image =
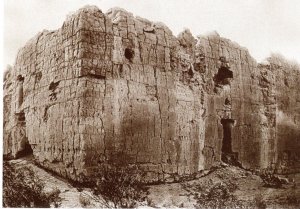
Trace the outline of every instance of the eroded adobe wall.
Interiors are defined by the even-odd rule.
[[[269,58],[270,66],[275,75],[276,97],[277,108],[276,113],[276,128],[277,146],[278,158],[276,168],[276,172],[281,173],[288,173],[299,172],[300,168],[300,155],[299,151],[300,147],[300,92],[299,94],[300,86],[299,80],[300,78],[300,67],[281,58],[274,56]]]
[[[39,163],[60,174],[74,179],[81,175],[84,169],[83,159],[86,158],[83,151],[84,143],[84,136],[81,131],[82,128],[80,118],[85,104],[83,88],[85,87],[85,81],[82,77],[82,71],[80,58],[83,45],[81,40],[79,30],[80,26],[80,16],[67,19],[59,30],[53,31],[44,31],[32,39],[19,51],[13,71],[10,80],[13,84],[9,87],[12,89],[9,120],[9,124],[6,125],[4,138],[5,144],[10,144],[10,146],[5,146],[5,152],[15,157],[22,155],[26,145],[30,145],[34,155],[37,159]]]
[[[175,37],[169,29],[161,23],[154,23],[117,8],[109,10],[105,15],[96,7],[87,6],[70,15],[59,30],[50,32],[44,31],[31,40],[19,53],[10,80],[12,84],[6,86],[5,105],[11,107],[6,116],[10,118],[5,125],[5,153],[10,153],[15,156],[24,149],[25,144],[30,144],[37,159],[44,166],[62,175],[75,180],[82,180],[82,175],[87,175],[98,169],[103,164],[109,163],[136,164],[148,173],[148,181],[172,181],[183,175],[189,175],[210,167],[224,158],[224,152],[248,168],[265,168],[274,164],[277,160],[278,138],[276,134],[276,77],[270,65],[258,65],[245,49],[230,41],[216,34],[195,38],[187,29]]]
[[[201,147],[204,141],[203,127],[204,123],[201,117],[201,106],[200,98],[195,97],[196,93],[178,79],[184,68],[190,68],[192,57],[187,56],[187,63],[177,57],[179,46],[178,41],[167,27],[159,23],[154,23],[141,18],[134,18],[133,15],[121,9],[114,9],[107,12],[105,17],[100,10],[93,8],[85,20],[87,27],[83,32],[88,44],[86,55],[83,60],[84,66],[90,76],[87,82],[86,113],[82,118],[85,122],[86,154],[86,165],[89,170],[98,169],[102,163],[124,161],[128,163],[137,164],[148,173],[148,178],[154,180],[163,180],[169,178],[173,174],[183,175],[193,173],[204,168]],[[103,67],[102,60],[107,57],[97,53],[105,50],[112,52],[108,55],[108,67]],[[103,43],[102,36],[111,37],[112,44]],[[98,92],[102,85],[105,89],[104,93]],[[97,26],[103,27],[106,31],[99,31]]]
[[[258,72],[256,63],[246,50],[231,42],[216,35],[195,39],[189,31],[183,31],[176,39],[166,26],[140,18],[134,18],[132,14],[120,9],[112,9],[105,15],[96,8],[85,8],[76,15],[81,17],[83,25],[80,31],[84,45],[82,60],[82,70],[87,77],[85,92],[85,110],[81,116],[84,137],[85,165],[88,170],[98,169],[102,163],[123,161],[127,163],[137,164],[148,172],[150,179],[158,180],[171,179],[177,176],[194,173],[200,170],[209,168],[216,162],[221,160],[222,153],[223,129],[222,120],[233,120],[231,149],[243,166],[250,168],[256,168],[266,167],[275,160],[274,146],[270,147],[269,142],[274,141],[275,117],[275,109],[268,104],[268,96],[265,91],[271,91],[272,86],[262,87],[260,80],[262,75]],[[217,74],[225,68],[233,73],[228,84]]]
[[[3,155],[10,157],[9,154],[10,156],[12,146],[11,143],[12,143],[12,139],[11,132],[9,131],[11,124],[10,119],[11,109],[12,89],[12,82],[11,75],[13,70],[12,68],[10,69],[6,69],[6,71],[4,74],[3,93],[3,139]]]
[[[248,50],[227,39],[222,38],[216,33],[206,37],[200,37],[200,50],[203,54],[207,70],[205,73],[203,85],[207,94],[207,100],[205,112],[205,142],[203,152],[205,156],[205,164],[208,168],[212,165],[214,161],[220,161],[222,157],[222,148],[225,138],[228,133],[225,133],[226,126],[231,126],[231,142],[229,151],[245,168],[265,168],[275,161],[276,151],[274,145],[269,145],[275,142],[275,100],[272,100],[271,92],[274,84],[268,83],[266,87],[262,82],[262,74],[261,69],[253,58],[249,55]]]

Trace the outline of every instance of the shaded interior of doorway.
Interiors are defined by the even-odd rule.
[[[223,127],[223,134],[222,147],[221,152],[222,150],[221,160],[226,163],[234,165],[240,165],[238,162],[238,154],[237,152],[233,152],[232,147],[232,132],[234,124],[234,119],[221,119],[221,123]]]

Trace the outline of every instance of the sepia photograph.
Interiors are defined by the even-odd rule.
[[[129,0],[3,0],[1,4],[1,17],[2,111],[3,126],[1,154],[2,208],[155,208],[236,209],[251,208],[264,209],[300,209],[300,1],[296,0]]]

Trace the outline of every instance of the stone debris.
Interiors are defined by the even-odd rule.
[[[138,17],[120,8],[112,8],[105,14],[96,6],[87,6],[71,14],[59,29],[54,31],[43,31],[30,40],[18,53],[15,66],[5,75],[4,90],[4,154],[16,157],[32,152],[38,162],[43,166],[65,177],[78,181],[98,168],[101,164],[114,162],[121,159],[130,164],[136,164],[147,173],[147,181],[172,181],[181,176],[193,174],[210,167],[221,160],[222,156],[232,156],[243,168],[256,169],[273,169],[280,173],[299,171],[300,125],[300,71],[285,63],[281,64],[275,59],[259,64],[251,57],[248,51],[227,39],[221,37],[216,33],[195,38],[188,29],[175,37],[167,26]]]

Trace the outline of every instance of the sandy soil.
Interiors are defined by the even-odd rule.
[[[147,203],[141,203],[141,207],[166,207],[203,208],[207,207],[232,208],[300,208],[300,174],[296,174],[285,176],[290,183],[284,184],[282,188],[271,188],[265,187],[262,179],[258,176],[240,168],[223,164],[208,174],[196,180],[174,183],[155,185],[149,186],[149,193]],[[45,181],[47,191],[51,191],[58,188],[61,192],[60,197],[62,198],[61,207],[108,207],[104,203],[102,199],[94,195],[90,189],[86,188],[77,188],[64,179],[47,172],[33,164],[29,159],[20,159],[11,161],[17,165],[22,165],[31,166],[37,175]]]
[[[150,187],[150,194],[149,196],[151,205],[158,207],[186,207],[184,208],[196,207],[203,208],[199,201],[201,194],[208,194],[209,192],[213,193],[217,188],[231,188],[229,192],[231,197],[229,200],[229,208],[236,207],[240,208],[242,207],[249,208],[247,207],[256,208],[300,208],[300,174],[294,174],[287,177],[291,180],[289,181],[295,181],[284,185],[282,188],[271,188],[265,187],[262,179],[258,176],[237,167],[229,166],[224,166],[203,177],[199,178],[199,179],[186,182],[160,185]],[[218,201],[218,194],[221,199],[221,196],[224,192],[215,191],[216,195],[211,197],[212,202]],[[203,206],[211,206],[211,204],[205,205]]]

